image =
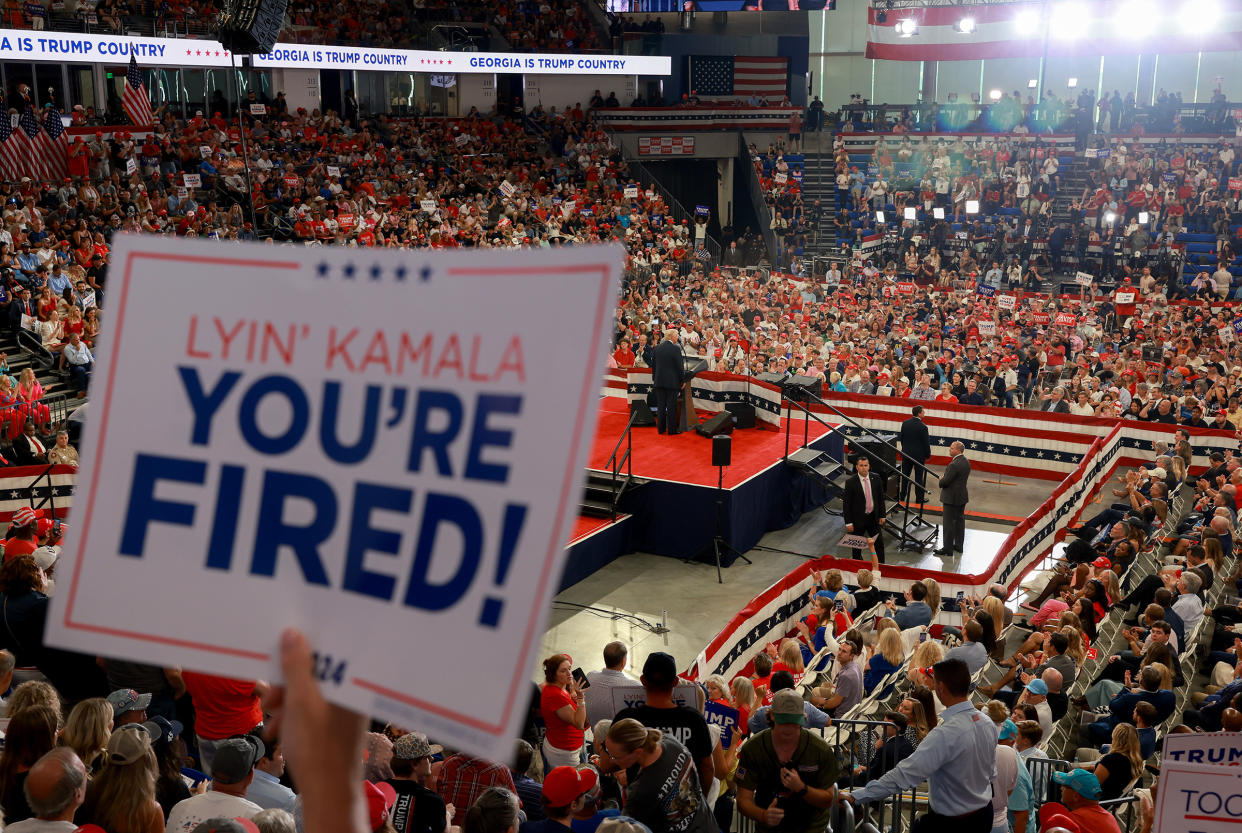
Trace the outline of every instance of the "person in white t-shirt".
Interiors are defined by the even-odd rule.
[[[218,741],[212,767],[213,782],[210,791],[186,799],[176,804],[169,815],[165,828],[165,833],[189,833],[203,821],[214,818],[251,818],[264,808],[244,798],[253,778],[255,765],[266,753],[261,740],[251,734]]]
[[[992,802],[993,814],[992,833],[1010,833],[1007,814],[1009,798],[1017,784],[1018,778],[1018,769],[1021,765],[1018,754],[1013,747],[998,743],[996,750],[995,774],[992,782],[993,790]],[[1000,726],[1000,736],[1009,739],[1017,734],[1016,726],[1011,720],[1007,719]]]
[[[29,771],[24,790],[34,816],[6,826],[4,830],[19,833],[72,833],[79,828],[72,819],[85,798],[87,777],[85,765],[71,749],[62,746],[54,749],[40,758]]]

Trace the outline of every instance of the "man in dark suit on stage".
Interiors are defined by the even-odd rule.
[[[652,355],[652,377],[656,398],[656,418],[659,433],[680,434],[680,422],[677,405],[679,392],[683,382],[684,367],[681,348],[678,342],[679,330],[675,327],[670,327],[665,330],[664,339],[655,348]]]
[[[963,553],[965,529],[964,520],[965,507],[968,501],[967,483],[971,470],[970,463],[964,455],[964,443],[955,440],[950,447],[951,461],[939,481],[943,516],[943,539],[941,549],[934,552],[936,556],[949,557],[955,552],[959,554]]]
[[[884,491],[882,481],[878,474],[871,472],[869,458],[859,455],[855,463],[855,475],[848,478],[844,485],[843,504],[843,516],[847,533],[875,538],[875,550],[880,563],[884,563],[884,549],[881,531],[886,516]],[[852,549],[852,558],[861,559],[861,549]]]
[[[931,454],[929,429],[921,418],[924,411],[923,406],[914,406],[911,411],[912,416],[903,422],[900,428],[900,447],[902,455],[902,473],[906,479],[902,479],[901,492],[901,501],[908,502],[911,478],[916,482],[915,491],[916,503],[924,504],[925,494],[926,470],[925,465]]]

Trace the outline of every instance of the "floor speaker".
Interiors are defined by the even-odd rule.
[[[636,399],[630,401],[630,409],[634,426],[653,426],[657,425],[657,420],[651,407],[645,399]]]
[[[756,413],[755,406],[747,403],[728,403],[724,406],[728,412],[734,416],[734,428],[739,429],[755,428],[756,423]]]
[[[872,469],[883,478],[887,478],[891,472],[897,471],[895,443],[898,437],[894,434],[881,434],[882,442],[874,438],[855,438],[850,441],[850,445],[855,453],[866,457],[870,460]]]
[[[732,433],[734,426],[733,417],[731,413],[725,411],[707,420],[699,425],[696,430],[701,436],[712,437],[718,435],[727,435]]]
[[[731,466],[731,436],[724,434],[720,434],[712,437],[712,466]]]

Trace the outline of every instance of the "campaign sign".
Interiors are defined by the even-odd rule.
[[[500,184],[499,189],[504,197],[511,198],[516,190],[515,186],[505,180]]]
[[[1091,286],[1094,281],[1094,276],[1089,273],[1077,271],[1075,277],[1076,283],[1083,286]]]
[[[1121,305],[1131,304],[1135,303],[1136,293],[1132,291],[1127,291],[1123,292],[1116,292],[1115,299],[1116,304]]]
[[[1218,329],[1218,336],[1222,341],[1231,342],[1235,340],[1235,330],[1228,326],[1223,326]]]
[[[435,212],[437,208],[437,202],[432,199],[422,199],[419,204],[422,211],[430,214]]]
[[[869,549],[870,545],[868,538],[862,535],[847,533],[842,536],[838,543],[839,548],[860,549]]]
[[[126,175],[133,175],[137,169],[137,165],[135,160],[131,157],[126,159]]]
[[[1055,324],[1063,326],[1075,326],[1077,322],[1077,316],[1071,313],[1063,312],[1057,312],[1055,319]]]
[[[979,334],[983,336],[992,336],[996,334],[996,323],[992,321],[980,321],[978,325]]]
[[[200,154],[200,158],[210,158],[213,152],[211,146],[207,145],[203,145],[199,147]]]
[[[183,185],[187,188],[199,188],[202,186],[201,175],[197,174],[183,174]]]
[[[1235,333],[1242,334],[1242,317],[1233,322],[1232,326],[1235,332]]]
[[[316,673],[330,701],[410,727],[484,757],[505,761],[524,715],[528,682],[574,518],[597,406],[598,374],[615,304],[623,251],[619,245],[446,252],[283,247],[121,235],[114,242],[107,358],[97,360],[85,441],[93,453],[83,460],[74,510],[74,531],[45,636],[56,647],[247,679],[280,679],[277,648],[282,628],[301,627],[316,651]],[[454,667],[451,685],[425,669],[442,664],[446,651],[473,660]],[[142,588],[190,588],[189,592],[144,592]],[[184,298],[173,311],[166,298]]]
[[[721,742],[724,749],[729,749],[733,742],[733,734],[739,723],[740,713],[738,709],[712,702],[707,702],[704,708],[704,716],[707,723],[720,725],[721,729]]]
[[[983,283],[978,283],[976,286],[976,293],[985,297],[993,297],[996,293],[996,288],[991,285]]]
[[[1050,321],[1050,314],[1046,312],[1035,312],[1032,317],[1033,322],[1036,324],[1048,324]]]
[[[249,112],[253,115],[266,115],[266,105],[259,103],[251,103],[249,106]]]
[[[639,195],[639,190],[637,186],[625,186],[623,193],[625,199],[636,199]]]
[[[326,166],[326,172],[328,176],[333,177],[340,177],[340,168],[336,166]]]
[[[696,217],[706,217],[710,215],[710,207],[706,205],[696,204],[694,213]]]
[[[781,172],[777,172],[773,178],[776,183],[780,184],[784,184],[788,181],[788,177],[787,173]]]
[[[913,282],[898,282],[896,285],[898,293],[905,295],[912,295],[916,293],[917,289],[917,284]]]
[[[614,715],[624,709],[640,706],[646,704],[646,693],[640,684],[622,686],[611,687],[612,705]],[[674,686],[672,693],[672,699],[678,705],[688,707],[699,711],[703,710],[704,691],[697,683],[681,682]]]
[[[1013,311],[1016,307],[1017,299],[1015,295],[1003,294],[996,296],[997,305],[999,309]]]
[[[1224,766],[1242,766],[1242,732],[1215,732],[1204,733],[1170,734],[1166,738],[1161,757],[1162,766],[1170,764],[1182,764]]]
[[[1175,763],[1161,766],[1160,786],[1157,794],[1153,830],[1163,831],[1184,831],[1188,833],[1234,833],[1242,816],[1242,769],[1236,768]]]
[[[1230,177],[1228,180],[1228,190],[1242,190],[1242,178],[1236,177]]]

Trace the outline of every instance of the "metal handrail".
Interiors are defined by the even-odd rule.
[[[36,510],[41,508],[45,505],[50,505],[52,513],[52,517],[55,517],[55,510],[54,489],[51,480],[51,472],[56,464],[49,464],[45,470],[40,474],[26,487],[27,501],[31,508]],[[37,504],[34,503],[34,491],[37,485],[46,477],[48,485],[48,492],[47,497],[42,500]]]
[[[680,221],[685,220],[688,224],[692,224],[695,218],[658,180],[642,163],[636,160],[628,160],[626,164],[628,171],[645,186],[654,188],[659,194],[671,212],[675,220]],[[711,257],[712,264],[720,264],[722,249],[720,243],[709,234],[704,237],[704,246]]]
[[[612,520],[616,520],[618,502],[620,495],[632,480],[632,429],[638,416],[637,412],[632,412],[623,432],[606,463],[611,469],[612,501],[611,500]],[[622,465],[626,472],[624,481],[618,489],[618,482]],[[626,450],[624,454],[618,457],[622,442],[626,442]]]

